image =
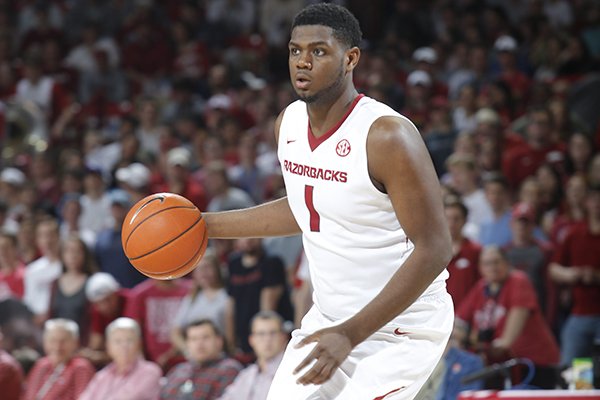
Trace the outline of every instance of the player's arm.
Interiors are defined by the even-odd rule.
[[[382,117],[372,125],[367,144],[369,171],[373,180],[381,185],[389,196],[398,219],[408,237],[414,245],[414,250],[378,295],[354,317],[348,321],[353,346],[361,342],[374,332],[408,308],[443,270],[451,258],[451,241],[448,227],[443,212],[442,197],[439,183],[428,152],[419,133],[412,123],[398,117]]]
[[[353,317],[338,326],[321,330],[303,340],[300,345],[317,341],[317,345],[309,355],[296,369],[297,373],[316,359],[316,363],[297,380],[302,384],[319,384],[326,381],[354,347],[409,307],[444,269],[451,256],[451,240],[443,213],[440,186],[427,150],[416,128],[406,120],[395,117],[382,117],[372,125],[367,142],[370,176],[389,195],[396,214],[409,239],[414,243],[414,251],[375,298]]]
[[[288,204],[287,196],[282,198],[253,207],[244,209],[212,213],[202,213],[207,225],[209,237],[214,238],[232,238],[255,237],[286,236],[291,236],[301,232]],[[283,113],[282,111],[275,122],[275,132],[277,141]]]

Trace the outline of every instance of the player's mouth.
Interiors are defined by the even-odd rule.
[[[311,82],[305,75],[297,75],[295,79],[295,84],[296,88],[303,90],[303,89],[307,89]]]

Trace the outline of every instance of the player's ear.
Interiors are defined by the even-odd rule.
[[[347,72],[351,72],[355,68],[359,61],[361,53],[359,48],[355,46],[353,47],[352,47],[346,51],[346,60],[345,58],[346,64],[345,62]]]

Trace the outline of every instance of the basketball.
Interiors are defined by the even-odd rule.
[[[133,266],[143,274],[151,278],[163,280],[174,279],[185,275],[195,268],[206,250],[208,239],[206,224],[199,209],[190,201],[184,197],[171,193],[157,193],[148,196],[136,203],[127,214],[123,223],[121,236],[122,244],[125,254]]]

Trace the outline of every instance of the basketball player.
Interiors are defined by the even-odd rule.
[[[294,332],[272,384],[268,400],[338,399],[412,399],[419,390],[442,355],[453,324],[453,305],[445,288],[446,266],[451,254],[449,231],[444,218],[440,189],[430,158],[418,132],[411,122],[387,106],[358,93],[353,84],[353,71],[360,59],[361,32],[356,18],[345,8],[330,4],[315,4],[307,7],[295,17],[289,44],[289,67],[292,85],[300,99],[283,110],[276,122],[278,152],[288,197],[247,209],[205,214],[209,236],[218,238],[281,236],[302,233],[314,291],[314,305]]]

